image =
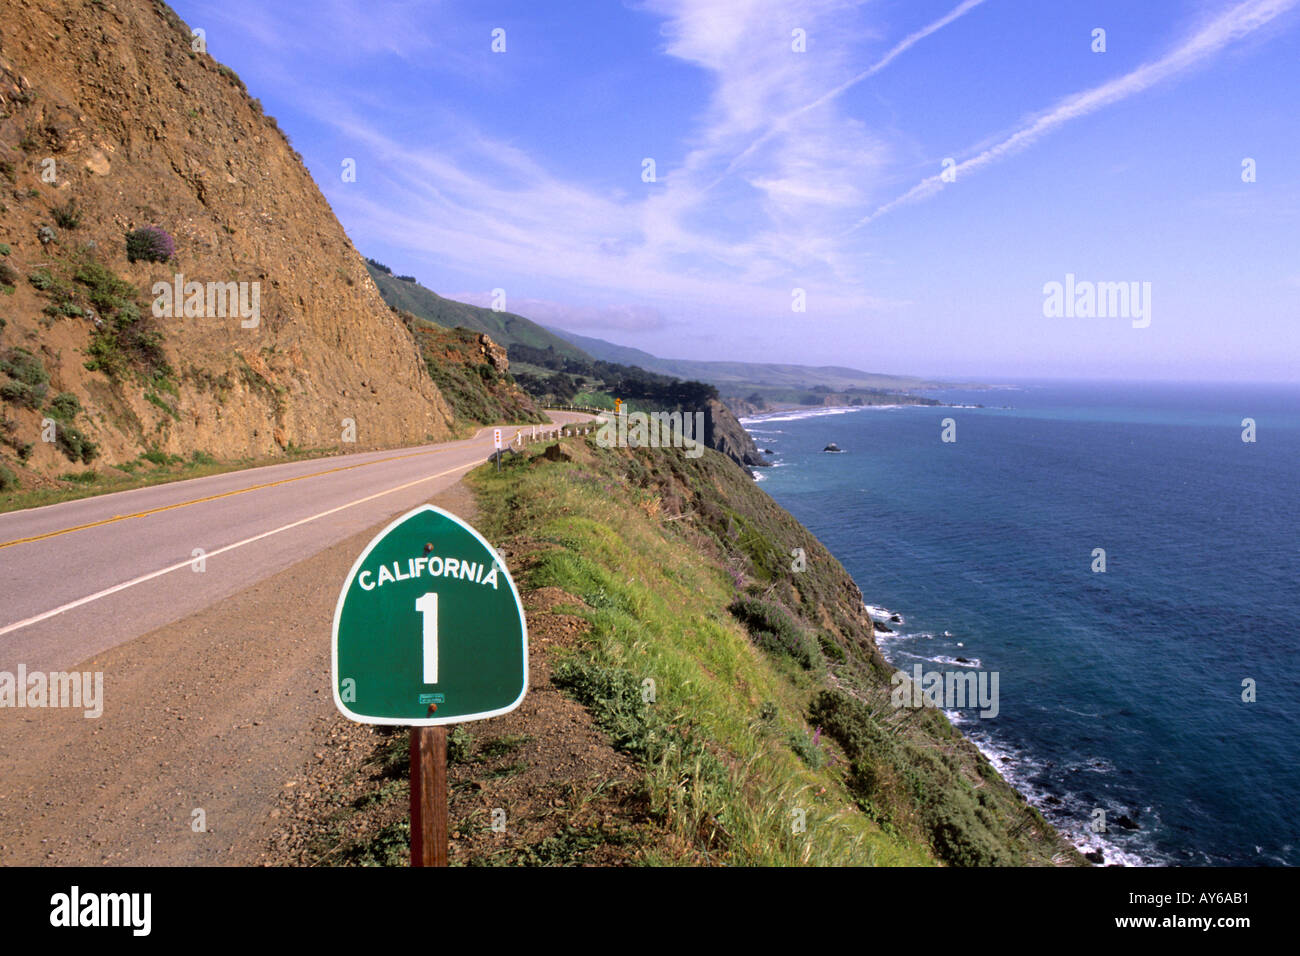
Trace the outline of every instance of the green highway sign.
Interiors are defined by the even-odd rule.
[[[397,519],[373,539],[349,571],[335,610],[332,644],[332,679],[335,704],[347,718],[364,723],[422,726],[441,725],[492,717],[515,709],[525,696],[528,678],[526,625],[520,597],[501,557],[472,527],[448,512],[426,504]]]

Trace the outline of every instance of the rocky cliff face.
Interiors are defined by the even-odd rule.
[[[446,328],[394,307],[395,313],[414,336],[430,375],[462,427],[475,424],[544,422],[548,420],[537,408],[532,398],[515,384],[509,373],[507,350],[494,342],[488,335],[465,328]]]
[[[771,464],[760,453],[752,438],[732,413],[720,400],[710,400],[707,405],[706,424],[706,444],[711,448],[720,452],[742,466],[767,466]]]
[[[727,408],[738,418],[759,414],[771,410],[766,403],[759,404],[737,397],[729,396],[722,399]]]
[[[285,447],[334,446],[354,436],[356,447],[395,445],[450,435],[452,412],[429,376],[410,332],[385,305],[359,256],[288,141],[232,72],[193,47],[192,33],[165,4],[151,0],[5,0],[0,30],[0,288],[1,457],[29,474],[65,471],[74,455],[41,435],[54,398],[63,395],[56,425],[79,431],[98,459],[111,464],[131,460],[147,449],[176,454],[200,450],[219,457],[268,456]],[[128,261],[125,233],[156,225],[174,238],[175,253],[168,261]],[[154,315],[155,283],[175,284],[180,274],[182,299]],[[220,308],[228,293],[245,308]]]

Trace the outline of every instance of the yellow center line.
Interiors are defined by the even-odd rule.
[[[260,484],[159,507],[126,515],[119,515],[97,521],[0,543],[0,549],[106,525],[117,522],[143,517],[210,501],[298,481],[308,478],[318,477],[377,464],[449,451],[449,447],[388,457],[382,459],[345,466]],[[479,440],[477,435],[468,441]]]

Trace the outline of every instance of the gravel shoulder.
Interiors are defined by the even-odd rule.
[[[385,521],[214,605],[81,663],[76,670],[104,672],[104,715],[88,720],[78,711],[0,709],[0,865],[331,865],[353,863],[404,863],[407,791],[404,731],[354,724],[337,713],[330,694],[330,630],[338,589],[355,558]],[[549,650],[577,638],[585,624],[552,608],[573,598],[547,589],[525,594],[530,630],[530,692],[518,711],[467,726],[451,770],[452,863],[628,863],[640,857],[647,835],[635,767],[612,749],[581,706],[559,694],[550,683]],[[475,512],[472,494],[460,483],[428,500],[471,521]]]
[[[334,708],[330,691],[330,632],[338,590],[356,556],[387,520],[195,614],[84,661],[75,670],[104,672],[104,712],[97,720],[83,717],[81,711],[0,709],[0,864],[208,865],[257,863],[279,821],[272,815],[282,792],[303,784],[303,769],[325,746],[360,755],[372,733],[364,727],[330,737],[337,724],[347,725]],[[459,484],[429,500],[458,514],[472,506],[468,491]]]

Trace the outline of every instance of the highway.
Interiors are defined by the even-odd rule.
[[[491,427],[466,440],[279,464],[77,500],[0,516],[0,671],[14,672],[20,662],[30,671],[62,671],[159,627],[184,618],[368,528],[387,521],[456,483],[467,471],[487,460],[493,449]],[[566,424],[590,418],[580,413],[551,412],[554,423]],[[518,432],[531,435],[532,426],[502,427],[507,442]]]

